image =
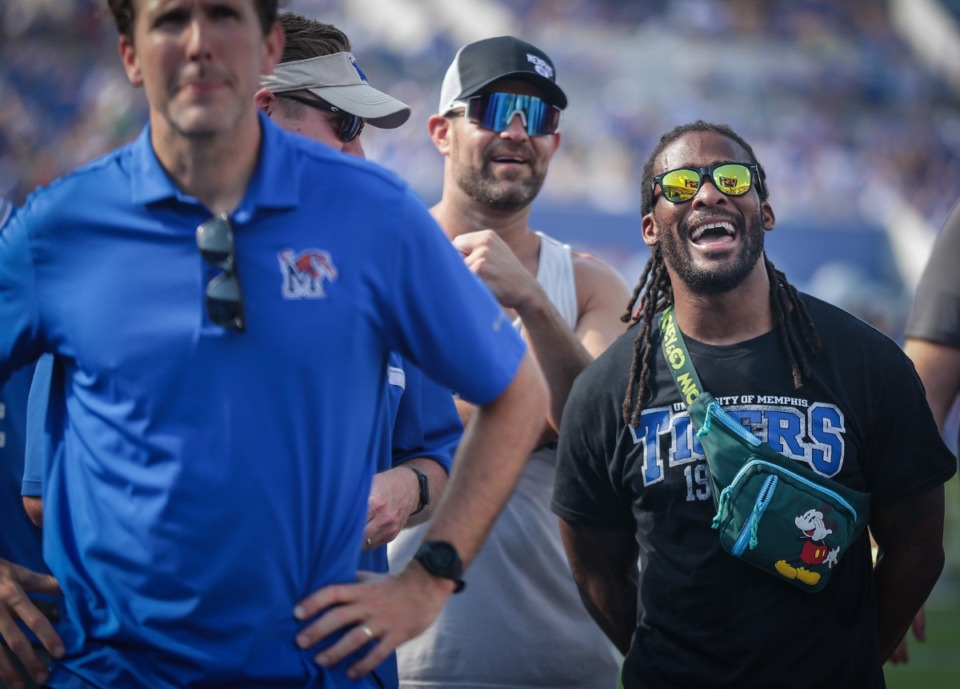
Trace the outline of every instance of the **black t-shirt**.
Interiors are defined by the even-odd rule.
[[[562,420],[553,510],[566,521],[594,527],[635,530],[640,552],[637,628],[623,668],[625,689],[672,687],[884,687],[875,635],[876,617],[868,535],[847,551],[821,593],[807,593],[724,553],[710,525],[714,512],[705,459],[659,347],[659,328],[655,332],[648,401],[637,428],[625,427],[621,411],[637,329],[635,325],[577,378]],[[704,388],[758,436],[780,452],[841,483],[872,493],[873,510],[895,503],[945,482],[955,470],[955,460],[940,438],[913,366],[893,341],[862,322],[825,302],[804,296],[825,345],[802,389],[794,390],[788,362],[777,331],[732,346],[710,346],[685,338]]]

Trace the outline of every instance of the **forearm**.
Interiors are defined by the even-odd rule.
[[[631,639],[636,627],[637,593],[636,582],[624,576],[576,580],[581,599],[588,613],[619,651],[624,654],[628,652]]]
[[[453,543],[465,564],[474,558],[493,523],[514,488],[527,457],[534,446],[547,401],[545,385],[536,363],[528,353],[513,381],[503,394],[489,405],[477,409],[464,433],[444,495],[438,503],[425,540],[442,540]]]
[[[944,552],[942,547],[930,549],[906,548],[899,552],[885,552],[881,554],[875,573],[877,596],[877,635],[881,657],[884,661],[888,659],[908,629],[917,612],[923,605],[939,577],[944,565]]]
[[[585,609],[620,652],[626,654],[636,627],[637,604],[638,600],[636,563],[638,555],[638,547],[631,531],[596,529],[570,523],[560,519],[560,531],[572,574]]]
[[[535,449],[558,440],[558,433],[544,418],[541,422],[542,429],[539,438],[534,445]],[[457,399],[455,403],[462,423],[465,429],[476,410],[476,406],[469,403],[463,400]]]
[[[563,410],[575,379],[594,359],[578,338],[577,334],[566,324],[557,309],[541,291],[537,297],[517,309],[523,324],[524,333],[531,351],[542,369],[547,382],[550,395],[550,404],[547,419],[552,429],[558,429]]]
[[[944,563],[943,538],[944,512],[944,487],[940,485],[920,495],[892,507],[875,510],[870,527],[879,548],[879,557],[874,571],[877,600],[877,635],[881,658],[886,661],[906,632],[912,620],[925,601],[941,573]]]

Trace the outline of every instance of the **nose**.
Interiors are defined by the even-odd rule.
[[[201,16],[190,21],[187,31],[187,54],[191,60],[197,60],[209,57],[207,29]]]
[[[709,175],[703,175],[700,185],[692,201],[692,205],[708,205],[725,204],[727,201],[727,196],[720,191],[712,177]]]
[[[500,133],[501,138],[516,140],[528,139],[529,137],[524,124],[522,115],[517,111],[512,117],[508,126],[504,131]]]

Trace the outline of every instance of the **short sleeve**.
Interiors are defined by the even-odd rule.
[[[904,357],[879,404],[873,431],[867,442],[865,458],[862,463],[873,502],[878,505],[895,504],[944,483],[957,471],[957,460],[944,443],[928,406],[920,379],[909,360]]]
[[[567,402],[561,422],[554,493],[551,507],[554,513],[568,522],[596,528],[625,529],[633,530],[635,526],[630,508],[630,501],[623,498],[620,487],[614,484],[611,466],[615,460],[618,419],[610,414],[611,405],[601,396],[609,394],[609,387],[598,383],[595,376],[597,361],[577,378]]]
[[[438,462],[449,474],[455,450],[462,434],[463,428],[450,391],[437,384],[427,377],[415,366],[404,363],[405,388],[400,400],[394,426],[392,442],[392,462],[394,467],[417,457],[426,457]]]

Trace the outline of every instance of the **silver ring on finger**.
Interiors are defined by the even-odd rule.
[[[368,549],[372,549],[372,540],[371,538],[367,538],[365,541],[366,546]]]
[[[373,630],[369,626],[365,624],[361,624],[358,628],[364,633],[369,641],[375,640],[375,636]]]

